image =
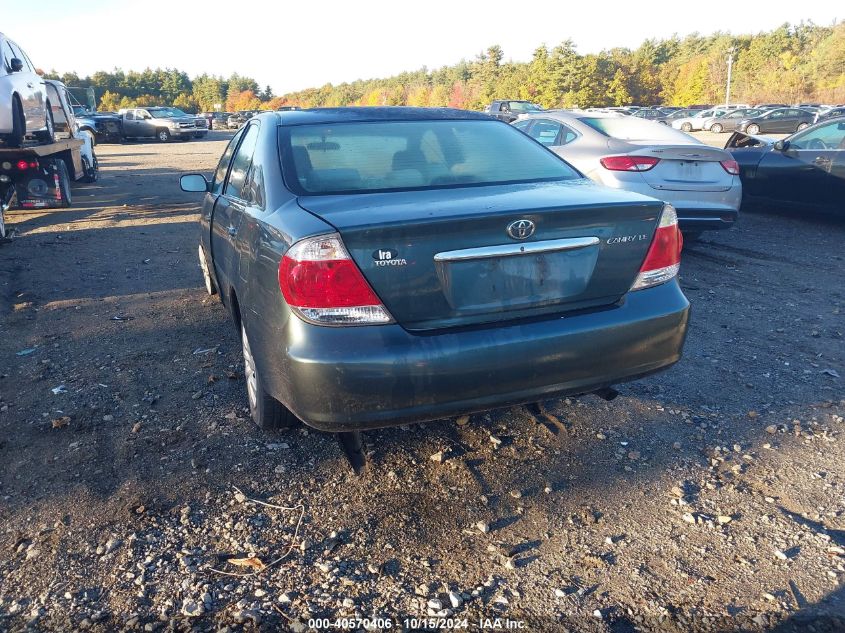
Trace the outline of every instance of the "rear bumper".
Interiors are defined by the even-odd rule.
[[[738,218],[738,212],[733,209],[688,209],[676,208],[680,230],[683,231],[697,231],[727,229],[731,228],[736,222]]]
[[[676,280],[657,287],[628,294],[620,305],[588,313],[509,325],[412,334],[397,325],[341,328],[313,326],[291,316],[284,330],[284,339],[263,361],[269,384],[278,386],[273,394],[307,424],[325,431],[361,430],[440,418],[588,391],[634,379],[667,367],[680,359],[689,317],[689,305]]]
[[[613,172],[605,170],[598,170],[590,176],[604,185],[637,193],[654,198],[670,204],[676,209],[681,230],[696,231],[724,229],[731,228],[736,222],[742,198],[742,188],[740,178],[736,176],[731,177],[729,187],[722,191],[689,191],[654,188],[644,181],[641,173],[623,172]]]

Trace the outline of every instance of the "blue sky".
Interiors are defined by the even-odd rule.
[[[194,75],[204,72],[226,75],[236,72],[256,78],[263,85],[270,84],[277,94],[307,87],[389,75],[426,66],[432,68],[471,58],[491,44],[501,45],[507,59],[526,60],[539,43],[554,44],[571,37],[582,54],[616,46],[636,47],[643,39],[719,31],[745,33],[771,29],[785,22],[813,21],[823,25],[845,17],[845,4],[831,0],[808,2],[774,0],[742,3],[710,2],[646,2],[631,0],[502,2],[498,0],[464,3],[457,0],[428,0],[421,2],[345,0],[279,2],[216,0],[170,3],[159,0],[108,1],[4,0],[0,29],[25,49],[36,65],[46,70],[76,71],[83,75],[116,67],[139,70],[147,66],[176,67]]]

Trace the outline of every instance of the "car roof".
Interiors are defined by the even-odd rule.
[[[424,108],[401,106],[391,106],[389,107],[355,107],[317,108],[289,111],[273,111],[268,113],[270,117],[275,116],[281,125],[329,124],[333,123],[356,122],[403,121],[438,120],[496,120],[486,114],[449,108]]]

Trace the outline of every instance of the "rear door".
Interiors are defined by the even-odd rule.
[[[213,264],[218,281],[228,290],[237,278],[238,257],[235,248],[240,224],[246,204],[243,195],[244,186],[251,163],[259,131],[258,123],[254,122],[246,127],[234,152],[222,192],[215,202],[211,224],[211,248]]]
[[[577,138],[578,134],[568,126],[558,121],[542,118],[533,119],[534,123],[526,133],[534,139],[553,150],[563,146],[571,142]]]

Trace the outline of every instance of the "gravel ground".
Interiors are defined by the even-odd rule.
[[[380,618],[397,629],[468,628],[597,631],[841,631],[845,626],[845,497],[845,420],[844,224],[811,217],[745,213],[735,230],[706,236],[685,249],[680,281],[694,308],[684,359],[668,372],[620,387],[622,395],[611,403],[589,396],[364,434],[369,465],[359,477],[351,471],[334,436],[301,428],[268,436],[255,429],[248,417],[238,341],[221,304],[205,294],[196,260],[196,197],[178,191],[177,172],[212,169],[230,135],[220,132],[196,143],[98,145],[103,173],[99,183],[77,187],[74,209],[10,214],[19,236],[0,247],[0,630],[306,630],[313,618]]]

